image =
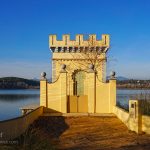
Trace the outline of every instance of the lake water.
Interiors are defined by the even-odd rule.
[[[21,108],[23,106],[31,104],[39,104],[40,102],[39,97],[40,92],[39,89],[30,89],[24,90],[24,89],[22,90],[0,90],[0,120],[4,120],[9,119],[20,116],[21,115],[21,111],[18,109]],[[117,105],[118,105],[123,108],[128,109],[128,100],[131,99],[141,98],[141,96],[142,94],[148,96],[150,95],[150,90],[117,90]]]
[[[0,90],[0,120],[4,120],[9,119],[20,116],[21,114],[21,110],[18,108],[22,108],[20,107],[31,104],[39,104],[40,100],[39,96],[40,92],[39,89],[27,89],[23,90],[21,89],[19,90]]]
[[[128,110],[129,104],[129,100],[135,100],[133,99],[137,100],[136,99],[140,100],[144,99],[145,100],[150,100],[150,89],[146,90],[141,89],[137,90],[117,90],[117,106],[118,106],[127,110]]]

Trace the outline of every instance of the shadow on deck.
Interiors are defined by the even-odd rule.
[[[128,130],[127,128],[117,117],[113,116],[78,116],[74,117],[70,116],[64,117],[66,116],[42,116],[37,120],[36,120],[32,126],[35,130],[35,128],[39,130],[40,132],[41,137],[45,138],[46,137],[49,141],[56,149],[69,150],[78,150],[78,149],[82,150],[86,150],[115,149],[136,149],[145,145],[144,149],[149,149],[150,147],[150,135],[142,134],[144,135],[138,135],[135,133]]]

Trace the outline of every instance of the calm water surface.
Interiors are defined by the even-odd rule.
[[[39,93],[40,93],[39,89],[33,89],[35,90],[28,89],[26,90],[0,90],[0,120],[4,120],[9,119],[20,116],[21,115],[21,111],[19,109],[20,107],[31,104],[39,104],[40,99],[39,97]],[[117,104],[122,107],[124,108],[128,108],[128,101],[129,99],[133,99],[137,98],[141,96],[141,94],[146,95],[150,95],[150,90],[117,90]]]
[[[28,89],[24,90],[20,89],[18,90],[0,90],[0,120],[4,120],[9,119],[20,116],[21,114],[21,112],[19,108],[26,105],[33,104],[39,104],[39,99],[40,101],[39,94],[40,93],[39,89]]]
[[[135,100],[133,99],[141,100],[143,99],[150,100],[150,89],[146,90],[141,89],[137,90],[117,90],[117,105],[121,107],[126,109],[127,110],[128,110],[129,104],[129,100]]]

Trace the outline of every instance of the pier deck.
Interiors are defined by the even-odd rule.
[[[33,125],[34,129],[37,128],[40,133],[40,137],[38,138],[46,138],[56,149],[67,150],[113,150],[111,149],[120,150],[149,150],[150,148],[150,135],[145,134],[141,134],[139,135],[135,133],[128,130],[127,128],[117,117],[113,116],[78,116],[74,117],[70,116],[42,116],[36,121],[35,121]]]

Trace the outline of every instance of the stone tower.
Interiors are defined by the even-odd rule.
[[[49,47],[52,52],[52,81],[55,82],[58,78],[61,64],[66,64],[67,68],[66,69],[68,73],[68,93],[69,95],[73,95],[73,74],[78,71],[80,70],[84,70],[84,71],[88,69],[89,64],[93,64],[97,73],[98,80],[101,82],[105,82],[106,80],[106,52],[108,51],[109,47],[109,35],[107,34],[103,34],[101,40],[97,40],[95,34],[93,34],[89,35],[88,39],[84,41],[84,35],[80,34],[77,34],[75,40],[70,40],[70,35],[66,34],[62,36],[62,40],[57,40],[57,36],[55,35],[50,35],[49,38]],[[83,74],[82,73],[82,77],[78,77],[83,79]]]
[[[52,76],[53,82],[49,83],[45,77],[41,78],[40,85],[40,105],[48,108],[50,112],[73,113],[112,113],[113,109],[116,104],[116,84],[115,75],[113,72],[112,76],[108,82],[106,82],[106,62],[107,58],[106,54],[109,48],[109,35],[103,33],[101,41],[96,39],[96,35],[92,34],[86,40],[82,34],[77,34],[75,40],[70,40],[70,35],[63,35],[62,40],[57,40],[57,35],[50,35],[49,40],[49,47],[52,53]]]

